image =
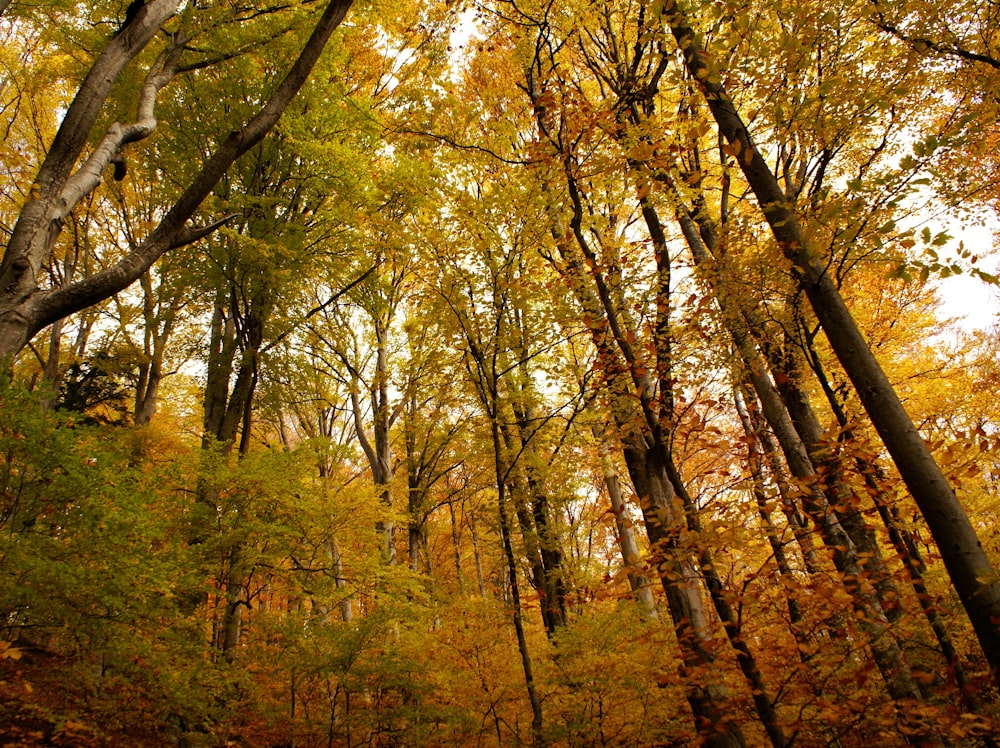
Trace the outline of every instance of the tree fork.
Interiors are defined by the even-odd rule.
[[[0,361],[13,358],[40,330],[56,321],[102,301],[132,284],[164,253],[207,236],[229,218],[198,228],[187,227],[188,222],[232,164],[264,139],[306,81],[335,29],[339,26],[354,0],[329,0],[303,49],[264,105],[241,128],[232,130],[211,156],[155,228],[134,250],[113,266],[61,289],[39,290],[35,278],[61,228],[59,205],[73,169],[111,90],[125,68],[176,10],[177,0],[156,0],[145,6],[123,32],[115,36],[94,63],[80,87],[36,177],[39,197],[28,202],[19,216],[0,266]]]

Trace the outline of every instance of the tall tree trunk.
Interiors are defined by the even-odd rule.
[[[736,408],[747,439],[747,463],[751,488],[771,551],[781,577],[792,581],[794,575],[785,552],[785,547],[778,530],[771,516],[770,504],[765,490],[764,467],[765,456],[763,448],[757,435],[758,431],[746,406],[741,387],[735,387],[734,398]],[[785,586],[788,591],[786,596],[789,620],[793,634],[799,644],[800,653],[805,655],[805,650],[808,646],[808,639],[802,625],[804,620],[793,583]]]
[[[538,748],[543,748],[546,744],[543,728],[543,716],[542,701],[535,683],[532,663],[525,633],[519,586],[517,561],[514,551],[507,505],[506,491],[512,467],[504,457],[506,448],[502,442],[499,393],[500,377],[497,364],[498,352],[495,347],[490,358],[473,342],[467,329],[466,336],[469,343],[468,355],[473,365],[469,366],[480,403],[489,421],[493,454],[501,538],[503,547],[513,620],[527,693],[532,711],[532,730],[533,744]],[[498,317],[498,330],[501,321]]]
[[[372,439],[368,438],[364,424],[359,388],[360,378],[356,373],[351,386],[351,399],[356,435],[369,463],[373,482],[387,516],[376,521],[376,531],[380,538],[382,561],[390,566],[396,563],[395,526],[392,516],[393,500],[391,484],[393,473],[390,433],[393,416],[389,400],[389,387],[387,321],[379,318],[377,314],[373,318],[376,337],[376,367],[373,381],[366,393],[370,401],[372,412]]]
[[[622,556],[623,564],[630,586],[645,617],[653,621],[660,620],[651,586],[652,582],[646,574],[642,562],[632,523],[626,515],[627,509],[621,489],[618,473],[609,455],[604,455],[602,459],[602,470],[606,489],[607,489],[616,526],[619,549]],[[595,427],[595,434],[600,437]]]
[[[225,457],[236,447],[241,458],[249,451],[252,420],[252,404],[258,376],[257,358],[264,339],[265,326],[273,308],[270,289],[264,288],[251,298],[246,299],[241,324],[236,312],[241,302],[234,289],[220,289],[217,293],[216,305],[213,315],[204,401],[205,405],[202,447],[206,451],[217,447]],[[238,645],[243,609],[244,580],[247,571],[242,562],[244,548],[237,542],[223,551],[226,566],[220,581],[225,602],[222,613],[221,631],[214,642],[229,658],[232,648]],[[206,526],[196,527],[190,542],[197,544],[203,542],[215,523],[218,510],[218,495],[206,486],[199,486],[196,499],[204,509],[200,519]]]
[[[564,574],[563,552],[550,510],[550,501],[541,479],[536,473],[534,465],[540,458],[532,439],[531,424],[535,422],[535,413],[527,400],[533,396],[527,381],[530,377],[522,370],[521,380],[517,385],[517,397],[522,403],[512,408],[516,425],[517,447],[510,452],[519,455],[518,466],[522,469],[513,471],[513,475],[522,477],[526,493],[530,498],[530,514],[527,528],[533,547],[537,547],[542,577],[536,580],[541,597],[541,604],[547,632],[551,635],[559,628],[567,625],[567,599],[568,595]],[[523,363],[528,356],[522,346],[519,351],[519,360]],[[509,450],[516,444],[507,443]]]
[[[329,538],[323,545],[334,576],[335,587],[339,594],[343,595],[339,603],[341,621],[348,623],[353,619],[353,606],[351,596],[346,593],[347,583],[342,556],[336,534],[331,534]],[[322,416],[319,420],[319,433],[326,438],[332,438],[334,418]],[[324,458],[319,465],[318,470],[320,481],[325,482],[330,478],[331,468]]]
[[[709,628],[702,598],[696,582],[697,575],[687,551],[677,542],[684,522],[683,512],[668,476],[662,449],[650,448],[641,436],[634,433],[628,436],[623,434],[623,452],[631,479],[638,495],[652,552],[652,560],[657,566],[680,649],[687,692],[686,696],[695,718],[695,724],[705,745],[714,748],[729,748],[746,745],[741,730],[732,718],[726,690],[718,681],[714,641]]]
[[[546,744],[543,733],[543,718],[542,703],[535,684],[531,659],[525,634],[520,596],[516,558],[513,549],[510,526],[506,506],[503,458],[498,425],[493,417],[491,424],[495,460],[499,518],[512,606],[514,627],[525,680],[525,684],[532,712],[532,731],[534,745],[540,747]]]
[[[353,608],[351,598],[344,593],[347,585],[342,557],[336,537],[332,535],[325,545],[325,549],[332,566],[336,589],[345,596],[339,602],[340,615],[342,622],[349,623],[353,618]]]
[[[461,529],[456,514],[453,500],[448,502],[450,520],[452,544],[456,574],[456,579],[460,596],[465,597],[465,587],[462,567],[461,546]]]
[[[530,581],[536,593],[543,600],[546,587],[544,562],[542,557],[538,533],[534,523],[534,519],[527,500],[528,490],[521,468],[521,461],[514,458],[518,455],[518,443],[514,437],[512,425],[505,420],[498,425],[503,445],[507,455],[511,455],[507,478],[507,493],[513,505],[518,527],[522,535],[523,554],[530,570]],[[551,634],[554,630],[547,605],[540,605],[544,627]]]
[[[758,151],[725,88],[713,74],[710,59],[676,0],[666,0],[662,7],[663,19],[677,42],[689,72],[701,88],[721,134],[728,143],[785,257],[792,263],[797,282],[805,294],[836,355],[928,525],[996,680],[1000,685],[1000,578],[992,565],[966,513],[906,411],[851,314],[821,258],[810,248],[798,219],[773,174]]]
[[[633,331],[623,331],[621,321],[583,228],[583,195],[574,172],[573,154],[566,151],[561,140],[554,135],[553,115],[544,102],[541,58],[537,58],[526,72],[526,89],[533,105],[539,136],[547,140],[557,153],[571,206],[569,226],[565,226],[548,180],[542,186],[547,197],[551,231],[559,256],[558,269],[580,306],[597,353],[597,367],[603,373],[611,410],[627,468],[642,510],[652,554],[658,569],[680,650],[687,696],[698,732],[705,745],[714,748],[733,748],[746,745],[740,727],[732,717],[725,688],[720,684],[715,665],[714,645],[689,551],[677,545],[685,520],[667,473],[666,456],[649,367],[637,355],[632,342],[638,339]]]
[[[976,714],[983,714],[983,706],[977,694],[974,684],[970,681],[935,601],[924,580],[926,566],[918,545],[902,527],[897,508],[886,497],[886,483],[878,465],[857,453],[854,464],[863,479],[879,515],[888,533],[893,548],[898,555],[909,578],[919,604],[932,630],[969,711]],[[820,361],[818,355],[810,340],[806,347],[810,365],[820,384],[840,428],[840,439],[847,444],[854,442],[857,438]]]
[[[785,404],[768,374],[767,364],[747,333],[747,321],[739,311],[730,309],[726,297],[717,292],[715,296],[724,320],[745,365],[747,377],[751,382],[761,404],[763,414],[781,446],[791,473],[803,486],[802,498],[805,509],[818,528],[826,546],[832,551],[835,566],[842,575],[845,587],[850,594],[858,623],[866,633],[873,656],[892,697],[897,700],[921,698],[919,687],[912,677],[903,653],[890,629],[890,623],[876,590],[869,582],[856,546],[828,501],[808,451],[790,416]],[[679,206],[678,213],[683,233],[697,264],[705,263],[711,256],[709,250],[688,214]]]
[[[787,343],[781,361],[775,362],[773,357],[769,357],[776,375],[777,387],[814,466],[821,477],[821,483],[830,503],[857,549],[862,566],[874,585],[888,620],[893,623],[899,621],[904,612],[898,588],[884,560],[874,531],[866,522],[861,512],[860,499],[851,488],[846,478],[847,470],[836,448],[827,439],[809,397],[800,384],[802,373],[793,346]]]
[[[479,537],[475,516],[473,512],[466,513],[468,522],[473,549],[479,595],[482,599],[487,596],[487,589],[480,548]]]
[[[642,214],[652,242],[658,269],[656,300],[657,319],[654,345],[656,349],[660,399],[659,420],[665,433],[662,445],[667,473],[676,495],[680,498],[688,529],[698,538],[702,535],[698,511],[676,464],[671,450],[665,442],[671,438],[676,421],[674,409],[673,335],[671,329],[671,260],[664,230],[655,207],[647,194],[639,198]],[[741,634],[741,625],[733,609],[715,563],[711,550],[706,543],[698,551],[699,565],[715,609],[737,657],[737,661],[750,687],[755,708],[774,748],[784,748],[788,743],[754,655]]]
[[[406,399],[406,408],[404,422],[404,437],[407,478],[407,531],[409,568],[415,573],[419,572],[420,552],[423,534],[423,495],[421,484],[416,443],[416,425],[417,403],[415,391]]]
[[[163,366],[167,342],[173,330],[177,308],[175,299],[162,300],[158,311],[149,271],[140,278],[143,295],[143,318],[144,324],[143,347],[143,359],[140,365],[140,374],[136,389],[133,413],[136,424],[148,424],[156,410],[160,384],[164,376]]]

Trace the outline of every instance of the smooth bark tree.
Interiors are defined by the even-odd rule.
[[[609,452],[602,455],[602,471],[605,486],[614,516],[618,543],[623,563],[630,586],[644,614],[651,620],[660,620],[651,586],[653,583],[644,568],[632,521],[628,516],[628,506],[623,495],[620,477]],[[595,437],[600,440],[602,452],[609,451],[613,448],[610,443],[605,446],[604,442],[610,442],[611,437],[603,435],[602,430],[594,427]]]
[[[713,67],[710,54],[700,42],[685,12],[672,0],[666,0],[662,10],[662,22],[680,48],[687,69],[704,94],[708,107],[753,193],[783,255],[792,263],[793,271],[831,345],[929,527],[996,679],[1000,682],[1000,580],[962,506],[864,338],[824,262],[810,246],[800,220],[753,141],[737,109]]]
[[[254,115],[242,124],[236,125],[210,155],[173,204],[165,208],[157,225],[126,255],[110,267],[60,288],[43,288],[38,281],[41,267],[47,262],[69,214],[101,184],[106,169],[124,156],[126,147],[149,136],[156,129],[156,97],[178,74],[210,64],[212,58],[187,60],[189,33],[182,24],[174,33],[165,35],[166,41],[149,70],[136,105],[136,119],[128,123],[114,122],[101,134],[98,122],[113,88],[126,69],[178,12],[180,3],[175,0],[154,0],[144,5],[111,37],[84,77],[35,176],[30,195],[11,230],[0,267],[0,358],[11,359],[45,326],[106,299],[137,281],[162,254],[208,236],[231,219],[226,215],[197,227],[188,224],[232,164],[264,139],[306,81],[331,36],[350,8],[352,0],[335,0],[325,6],[310,37],[287,72]],[[85,155],[87,143],[99,137],[97,145]]]
[[[729,715],[727,692],[716,681],[713,635],[698,586],[693,551],[679,543],[687,519],[675,482],[671,451],[660,418],[660,408],[669,423],[669,403],[659,402],[652,375],[660,373],[655,363],[636,353],[637,334],[614,302],[597,259],[584,232],[585,199],[576,176],[575,156],[563,147],[562,114],[549,105],[556,94],[546,90],[550,60],[544,57],[549,41],[539,29],[534,58],[527,65],[525,86],[534,110],[539,136],[554,149],[555,172],[566,184],[570,217],[566,222],[556,202],[554,185],[546,184],[545,192],[549,205],[552,236],[558,253],[557,267],[580,306],[597,353],[597,359],[609,396],[610,410],[622,447],[624,460],[641,507],[653,557],[667,599],[668,607],[681,652],[688,689],[687,696],[698,731],[706,745],[721,747],[745,745],[742,729]],[[659,393],[666,401],[671,397],[672,387]],[[669,305],[659,312],[668,315]]]
[[[509,493],[519,488],[513,478],[520,455],[516,446],[504,444],[503,429],[508,409],[504,400],[510,397],[504,380],[511,370],[503,345],[508,321],[507,308],[510,302],[505,284],[506,278],[494,267],[489,269],[483,281],[486,288],[481,299],[477,293],[482,290],[472,285],[438,289],[445,304],[454,316],[465,344],[464,363],[470,382],[489,425],[500,535],[504,557],[504,576],[509,596],[516,639],[532,716],[532,741],[537,746],[545,746],[543,701],[536,682],[534,666],[527,638],[518,569],[519,565],[514,545]],[[521,509],[525,551],[536,577],[544,578],[545,571],[538,546],[531,543],[534,532],[530,517]],[[467,268],[459,268],[454,280],[459,282]],[[551,620],[545,617],[545,627],[551,626]],[[504,267],[509,263],[508,259],[501,263]]]

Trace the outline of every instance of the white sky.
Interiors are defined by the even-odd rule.
[[[941,279],[938,285],[939,295],[942,302],[938,315],[941,320],[954,319],[955,324],[964,331],[985,330],[1000,323],[1000,286],[993,286],[978,278],[965,273]],[[959,241],[963,242],[966,249],[981,257],[976,267],[996,275],[1000,274],[1000,260],[996,252],[996,237],[1000,225],[992,226],[962,225],[957,222],[947,222],[946,229],[955,238],[951,245],[957,247]],[[948,252],[943,252],[943,257],[948,257]]]

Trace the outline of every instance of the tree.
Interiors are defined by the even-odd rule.
[[[185,226],[225,222],[199,241],[168,251],[133,285],[34,336],[0,382],[0,743],[35,744],[456,745],[989,745],[997,701],[988,662],[917,506],[885,452],[807,297],[806,273],[784,254],[742,170],[748,152],[725,140],[667,22],[685,23],[669,1],[374,2],[319,62],[267,137],[227,169]],[[974,186],[958,161],[970,114],[993,105],[963,95],[991,77],[958,74],[990,64],[917,48],[914,33],[988,55],[993,41],[964,34],[994,23],[963,0],[947,3],[953,37],[921,0],[893,8],[860,0],[837,7],[758,0],[687,7],[705,50],[726,49],[726,65],[709,65],[708,86],[724,83],[803,238],[846,303],[980,534],[987,557],[995,557],[1000,440],[995,334],[944,341],[933,313],[933,274],[955,271],[937,253],[948,243],[909,202],[917,195],[952,201]],[[218,123],[252,120],[297,53],[319,7],[254,2],[181,5],[113,84],[78,161],[85,165],[114,119],[129,123],[156,56],[185,37],[175,77],[156,94],[157,129],[115,155],[103,181],[69,212],[27,301],[96,278],[139,250],[210,157]],[[0,23],[0,123],[0,224],[12,231],[36,172],[88,69],[140,5],[6,5]],[[987,162],[984,133],[973,156]]]
[[[39,270],[51,255],[65,219],[85,197],[97,188],[108,165],[123,158],[125,146],[148,137],[156,126],[155,107],[157,96],[177,75],[213,64],[211,55],[189,60],[188,46],[195,32],[190,26],[197,9],[189,9],[170,32],[149,69],[136,103],[136,119],[130,123],[112,122],[77,168],[89,140],[98,129],[100,116],[112,89],[123,73],[177,13],[180,4],[174,0],[157,0],[141,5],[135,15],[110,38],[85,75],[34,178],[28,199],[20,212],[9,237],[0,270],[0,357],[11,358],[45,326],[105,299],[136,281],[163,253],[209,235],[229,219],[218,219],[198,228],[187,224],[231,165],[266,136],[306,80],[331,35],[346,15],[351,0],[329,2],[297,59],[258,111],[245,124],[233,128],[151,230],[127,255],[106,270],[60,288],[45,289],[38,286]]]
[[[811,248],[802,226],[772,172],[763,159],[733,103],[683,11],[671,0],[663,6],[663,22],[684,54],[685,65],[702,90],[722,137],[727,141],[785,257],[792,263],[795,275],[834,350],[928,524],[994,673],[1000,678],[1000,581],[965,511],[910,418],[856,324],[826,266]]]

